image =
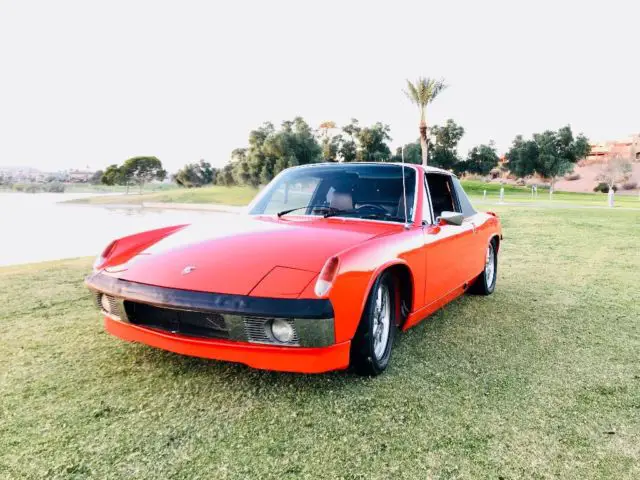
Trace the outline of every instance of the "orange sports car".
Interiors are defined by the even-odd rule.
[[[116,337],[187,355],[237,362],[261,369],[313,373],[353,367],[361,375],[378,375],[388,367],[396,331],[409,328],[466,291],[487,295],[495,289],[498,254],[502,237],[500,221],[495,214],[475,211],[457,178],[449,172],[430,167],[382,163],[335,163],[305,165],[284,170],[250,203],[247,215],[233,215],[228,222],[171,226],[114,240],[95,261],[93,273],[85,280],[105,318],[106,329]]]

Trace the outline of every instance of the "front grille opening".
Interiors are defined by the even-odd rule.
[[[295,328],[294,321],[289,319],[283,319],[293,328],[294,334],[293,338],[288,342],[281,342],[274,338],[271,332],[270,324],[275,319],[271,318],[259,317],[243,317],[247,337],[250,342],[276,345],[299,346],[300,342],[297,330]]]
[[[93,292],[93,299],[96,306],[100,309],[102,309],[101,302],[101,298],[102,294],[99,292]]]
[[[120,319],[122,315],[121,313],[120,304],[117,298],[106,294],[103,294],[99,292],[95,292],[94,296],[94,300],[97,306],[103,314],[108,315]],[[108,303],[109,308],[108,312],[102,304],[104,298]]]
[[[194,337],[228,339],[229,335],[229,329],[223,316],[218,313],[208,313],[177,310],[154,306],[137,302],[125,301],[124,306],[129,322],[143,326]]]

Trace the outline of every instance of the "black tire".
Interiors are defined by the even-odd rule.
[[[491,248],[493,252],[493,273],[490,280],[488,278],[488,267],[486,260],[485,261],[485,268],[481,274],[476,278],[469,290],[469,293],[480,295],[491,295],[495,289],[498,270],[498,254],[497,243],[495,239],[492,239],[487,248]],[[485,253],[485,259],[487,258],[487,253]]]
[[[395,279],[389,272],[385,272],[376,279],[367,300],[362,317],[351,345],[351,366],[357,374],[364,376],[376,376],[384,372],[389,363],[396,330],[397,312],[397,289]],[[377,318],[376,313],[376,299],[381,288],[386,288],[388,293],[389,325],[387,338],[383,353],[379,355],[375,354],[374,324]],[[384,296],[384,289],[382,295]]]

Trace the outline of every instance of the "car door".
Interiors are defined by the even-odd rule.
[[[483,271],[487,245],[487,241],[485,237],[481,232],[483,224],[486,220],[486,215],[475,211],[458,178],[452,176],[451,178],[457,202],[458,211],[463,214],[465,218],[464,222],[472,226],[473,232],[465,246],[465,262],[463,267],[465,271],[465,276],[466,281],[470,282]]]
[[[441,299],[467,282],[470,268],[467,264],[470,260],[471,256],[469,249],[473,249],[475,230],[472,217],[466,218],[461,225],[439,225],[437,221],[443,211],[460,211],[460,209],[451,176],[445,173],[427,173],[426,178],[427,195],[430,200],[430,221],[425,226],[425,256],[426,266],[425,299],[427,305]]]

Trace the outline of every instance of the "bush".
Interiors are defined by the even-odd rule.
[[[53,182],[55,183],[43,184],[30,183],[26,184],[14,184],[12,187],[13,191],[27,193],[39,193],[43,192],[56,193],[64,193],[65,189],[65,184],[58,182]]]
[[[17,192],[30,193],[36,193],[41,190],[37,184],[33,184],[29,183],[31,184],[14,184],[12,188],[13,188],[13,190]]]
[[[485,176],[473,173],[469,173],[465,172],[462,176],[462,178],[466,181],[488,182],[488,178]]]
[[[581,178],[579,173],[570,173],[572,174],[565,175],[564,178],[565,180],[569,181],[573,181],[578,180]]]
[[[64,193],[65,189],[65,185],[62,183],[56,182],[48,184],[44,185],[43,185],[42,189],[44,192],[55,193]]]
[[[490,178],[493,179],[500,177],[501,171],[499,168],[495,167],[490,172]]]
[[[595,193],[596,192],[608,193],[609,192],[609,188],[608,184],[604,182],[601,182],[593,189]],[[613,186],[613,190],[615,193],[618,189],[616,185]]]
[[[632,190],[636,189],[638,185],[637,182],[631,181],[629,181],[622,184],[622,189],[625,190]]]

